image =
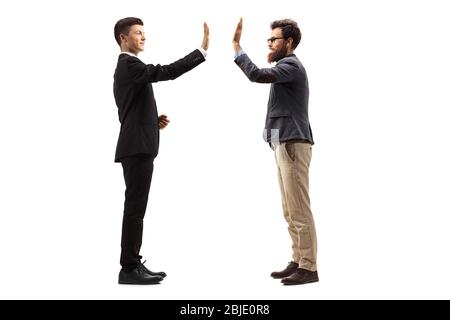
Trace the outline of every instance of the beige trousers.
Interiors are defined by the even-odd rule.
[[[305,269],[316,272],[317,268],[316,256],[317,258],[317,243],[315,225],[310,206],[309,189],[309,167],[312,155],[312,147],[309,143],[295,142],[284,142],[279,144],[275,145],[275,154],[278,170],[278,175],[282,198],[282,205],[285,218],[288,224],[289,233],[292,239],[293,261],[299,264],[299,267]]]

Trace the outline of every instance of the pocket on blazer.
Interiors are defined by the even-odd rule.
[[[141,120],[140,123],[140,124],[145,125],[158,125],[159,123],[158,118],[151,117],[151,118],[145,120]]]
[[[282,110],[273,110],[269,112],[269,118],[274,118],[289,117],[291,116],[289,112]]]
[[[158,116],[156,113],[150,112],[145,112],[147,113],[142,114],[140,118],[140,123],[144,125],[154,125],[159,123]]]

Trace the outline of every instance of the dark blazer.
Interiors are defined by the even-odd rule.
[[[196,50],[185,57],[171,64],[162,66],[160,65],[145,64],[136,57],[125,54],[120,54],[114,76],[114,82],[113,89],[119,117],[121,125],[115,156],[115,162],[120,162],[120,159],[129,156],[139,154],[147,154],[157,157],[159,146],[159,137],[158,114],[151,83],[161,81],[172,80],[189,71],[206,60],[200,50]]]
[[[264,139],[272,145],[273,142],[283,142],[288,140],[299,139],[306,140],[314,144],[313,138],[308,115],[308,108],[309,90],[307,74],[302,64],[294,54],[288,56],[278,61],[275,67],[259,69],[250,59],[245,53],[235,59],[236,64],[241,68],[250,81],[262,83],[272,83],[270,93],[264,133]]]

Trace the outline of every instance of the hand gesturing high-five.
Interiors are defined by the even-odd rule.
[[[204,22],[204,34],[203,41],[201,46],[205,51],[208,50],[209,44],[209,28],[206,22]]]
[[[241,50],[240,41],[241,36],[242,32],[243,21],[242,16],[236,28],[233,39],[232,43],[235,51],[237,53]]]

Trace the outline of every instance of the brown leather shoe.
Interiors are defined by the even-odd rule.
[[[285,269],[281,271],[277,272],[273,272],[272,271],[271,276],[276,279],[281,279],[287,277],[291,275],[297,270],[298,266],[298,264],[292,261],[291,261]]]
[[[293,274],[288,277],[284,278],[281,282],[286,285],[298,285],[316,282],[320,281],[319,280],[317,271],[310,271],[305,269],[299,268],[293,273]]]

